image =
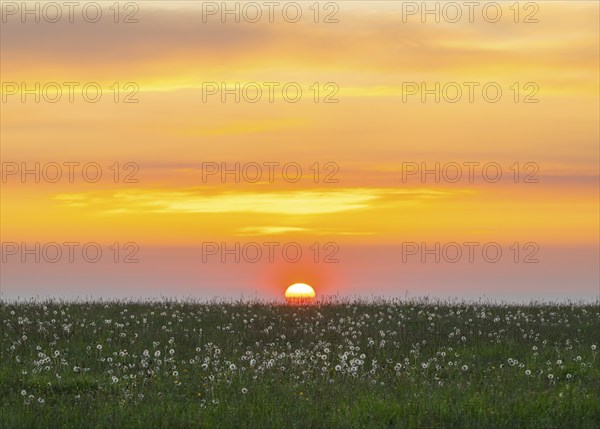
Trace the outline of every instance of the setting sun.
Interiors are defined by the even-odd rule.
[[[313,302],[315,298],[315,291],[311,286],[304,283],[295,283],[287,288],[285,292],[285,296],[287,304],[309,304]]]

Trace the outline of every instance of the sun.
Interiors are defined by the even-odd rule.
[[[285,293],[286,303],[294,305],[303,305],[310,304],[314,301],[315,297],[315,291],[310,285],[303,283],[296,283],[291,285],[286,289]]]

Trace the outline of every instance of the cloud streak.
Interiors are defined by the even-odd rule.
[[[377,202],[385,202],[398,197],[411,201],[427,200],[455,195],[460,191],[422,189],[402,190],[379,188],[349,188],[332,190],[309,190],[274,192],[225,192],[217,194],[210,194],[198,189],[172,190],[159,190],[133,189],[113,192],[62,194],[56,195],[54,199],[73,207],[85,207],[105,213],[115,214],[148,212],[177,214],[240,213],[257,213],[295,216],[328,214],[370,208]]]

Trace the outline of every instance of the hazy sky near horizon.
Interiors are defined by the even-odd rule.
[[[321,294],[396,296],[419,295],[524,299],[592,299],[600,295],[598,259],[599,225],[599,131],[600,39],[598,2],[574,1],[503,3],[500,13],[486,1],[470,12],[463,2],[439,2],[440,22],[416,9],[422,2],[314,2],[280,2],[269,23],[269,8],[257,1],[263,17],[254,23],[256,8],[239,1],[239,24],[232,13],[221,16],[220,2],[119,2],[118,17],[111,2],[102,2],[102,18],[93,24],[76,9],[72,24],[65,9],[57,23],[52,10],[41,11],[39,23],[3,2],[0,34],[2,191],[1,195],[2,297],[57,296],[236,296],[279,297],[290,282],[308,282]],[[98,262],[80,249],[103,249]]]

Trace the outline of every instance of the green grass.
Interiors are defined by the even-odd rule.
[[[535,304],[527,306],[431,302],[410,302],[332,303],[301,308],[257,303],[168,302],[1,303],[2,330],[0,354],[0,427],[97,428],[203,427],[278,428],[390,428],[394,427],[435,428],[506,428],[595,427],[600,420],[599,305]]]

